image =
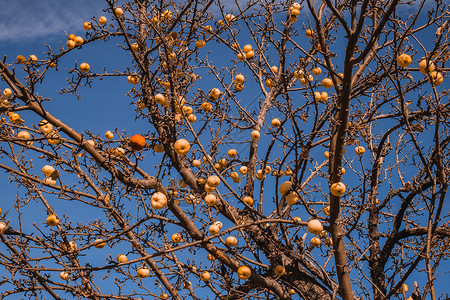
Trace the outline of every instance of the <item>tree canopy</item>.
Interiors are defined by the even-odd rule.
[[[450,207],[447,194],[449,175],[449,102],[447,77],[450,5],[441,1],[312,1],[289,2],[269,1],[228,2],[217,0],[156,1],[138,0],[128,2],[105,0],[104,14],[90,18],[65,35],[60,45],[45,44],[45,53],[4,58],[0,63],[1,91],[0,169],[4,170],[2,180],[15,188],[15,199],[0,203],[0,298],[181,299],[444,299],[450,293],[444,282],[448,275]],[[134,109],[108,109],[109,120],[129,120],[129,128],[111,128],[105,133],[94,119],[92,128],[85,128],[81,116],[73,116],[47,88],[56,84],[58,94],[88,107],[85,96],[109,87],[121,92],[116,99],[100,99],[98,106],[89,108],[100,114],[117,99]],[[99,50],[110,62],[102,65],[91,55]]]

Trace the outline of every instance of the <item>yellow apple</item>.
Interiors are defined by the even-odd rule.
[[[217,225],[213,224],[211,226],[210,224],[208,231],[209,229],[209,232],[213,235],[218,233],[220,229]]]
[[[66,42],[66,46],[70,49],[74,49],[76,45],[76,44],[73,40],[69,40]]]
[[[246,44],[248,45],[245,45],[243,49],[245,53],[247,53],[253,50],[252,46],[250,44]]]
[[[201,280],[205,282],[209,281],[211,276],[209,272],[207,271],[203,271],[200,275]]]
[[[246,166],[241,166],[239,171],[241,175],[245,175],[247,173],[248,169]]]
[[[338,183],[333,183],[330,188],[331,193],[335,196],[340,196],[345,193],[346,188],[345,184],[341,182],[336,182]]]
[[[279,191],[281,195],[284,195],[290,190],[292,186],[292,182],[290,181],[286,181],[279,186]]]
[[[12,94],[12,90],[8,88],[5,88],[3,91],[3,95],[7,98],[9,98]]]
[[[237,271],[238,277],[239,279],[243,279],[243,280],[247,279],[251,277],[251,269],[247,266],[240,266]]]
[[[402,67],[408,67],[412,61],[412,59],[410,55],[403,53],[397,59],[397,63]]]
[[[245,196],[243,199],[243,200],[247,205],[252,206],[254,202],[254,199],[250,196]]]
[[[240,73],[236,75],[235,78],[236,83],[237,83],[241,84],[244,83],[245,79],[244,75]]]
[[[308,232],[315,234],[320,234],[323,230],[323,226],[319,220],[317,219],[313,219],[309,221],[307,227]]]
[[[94,247],[100,249],[104,248],[106,244],[102,239],[97,239],[93,242],[95,243]]]
[[[323,210],[324,214],[327,216],[331,215],[330,214],[330,206],[326,206]]]
[[[428,79],[430,83],[436,86],[439,86],[443,81],[443,77],[441,73],[436,71],[432,71],[430,74],[430,78]]]
[[[427,73],[427,61],[428,60],[424,59],[419,63],[419,71],[424,74],[426,75]],[[428,70],[429,72],[433,72],[435,70],[435,66],[433,62],[429,61],[428,62]]]
[[[260,132],[257,130],[253,130],[251,133],[251,139],[254,140],[258,140],[260,137]]]
[[[305,34],[307,38],[312,38],[313,34],[313,31],[311,29],[307,29],[309,30],[306,30]]]
[[[205,196],[204,200],[206,205],[211,206],[212,206],[216,203],[217,199],[216,195],[214,194],[209,194]]]
[[[42,120],[39,124],[40,129],[43,133],[47,134],[52,132],[53,128],[53,125],[46,120]]]
[[[204,187],[205,192],[211,193],[212,192],[215,190],[215,187],[212,187],[210,186],[206,183]]]
[[[29,59],[29,60],[32,64],[36,63],[38,59],[37,59],[36,55],[30,55],[28,59]]]
[[[119,254],[116,257],[116,261],[117,259],[118,263],[124,263],[128,261],[128,259],[126,255],[122,254]]]
[[[70,274],[64,271],[63,270],[60,274],[60,278],[63,280],[68,281],[70,278]]]
[[[161,209],[165,207],[167,203],[167,198],[164,194],[160,192],[157,192],[153,194],[151,198],[151,205],[153,209],[157,210]]]
[[[161,105],[165,106],[166,100],[164,96],[165,95],[163,95],[159,93],[157,94],[156,94],[154,98],[155,102]]]
[[[320,246],[321,242],[320,238],[316,237],[312,237],[314,238],[311,238],[310,242],[311,246],[316,247]]]
[[[327,92],[322,92],[320,95],[320,99],[319,101],[323,103],[326,103],[329,97]]]
[[[332,79],[328,78],[324,78],[322,81],[322,83],[323,87],[327,88],[331,88],[333,86],[333,82]]]
[[[82,37],[80,36],[76,36],[74,40],[74,41],[77,46],[81,46],[82,45],[84,41]]]
[[[26,58],[22,55],[18,55],[16,58],[17,62],[20,64],[22,64],[26,62]]]
[[[321,75],[322,71],[320,67],[317,67],[312,69],[312,74],[317,76]]]
[[[236,149],[229,149],[227,153],[230,158],[235,158],[237,156],[237,152]]]
[[[162,293],[160,296],[161,299],[165,300],[169,299],[169,295],[166,293]]]
[[[325,158],[328,159],[329,159],[330,155],[329,151],[325,151],[324,154]]]
[[[212,187],[217,187],[220,183],[220,179],[219,177],[215,175],[212,175],[207,178],[207,184]]]
[[[245,52],[245,57],[248,59],[250,59],[254,57],[255,56],[255,52],[252,50],[248,52],[246,54]]]
[[[299,200],[300,199],[298,193],[294,191],[290,191],[287,195],[286,197],[286,201],[287,203],[292,205],[298,202]]]
[[[123,11],[122,8],[118,7],[114,9],[114,11],[117,17],[121,17],[123,15]]]
[[[0,233],[2,234],[6,231],[7,227],[7,226],[4,222],[0,222]]]
[[[237,239],[233,236],[228,236],[230,237],[227,237],[225,242],[227,246],[228,245],[230,247],[234,247],[237,243]]]
[[[260,181],[262,181],[265,177],[266,176],[263,170],[258,170],[256,173],[256,179]]]
[[[219,228],[220,230],[223,226],[223,225],[221,221],[216,221],[215,220],[214,225],[217,225]]]
[[[107,18],[103,16],[101,16],[100,18],[99,16],[98,22],[103,25],[107,23]]]
[[[293,217],[293,221],[296,223],[300,223],[302,221],[300,217]]]
[[[201,106],[204,111],[207,112],[211,111],[212,109],[212,104],[208,102],[204,101],[206,102],[203,102]]]
[[[177,154],[182,155],[186,155],[189,151],[191,147],[190,143],[185,139],[179,139],[175,142],[174,147],[174,149]]]
[[[149,269],[145,268],[142,268],[142,267],[137,270],[137,274],[139,278],[144,278],[148,277],[150,272]]]
[[[56,226],[59,222],[59,220],[56,215],[52,214],[47,217],[46,221],[49,226]]]
[[[24,130],[19,132],[18,131],[17,137],[21,139],[27,140],[31,139],[31,136],[29,132]],[[19,143],[30,146],[34,143],[31,141],[22,141]]]
[[[354,149],[356,155],[362,156],[365,152],[365,148],[362,146],[359,146],[355,147],[355,151]]]
[[[87,31],[93,28],[92,27],[92,26],[90,22],[84,22],[83,24],[83,28]]]
[[[281,124],[281,123],[280,119],[276,118],[274,118],[271,122],[272,127],[275,127],[276,128],[280,126]]]
[[[178,233],[174,233],[171,238],[173,243],[181,243],[183,240],[182,236]]]
[[[112,132],[111,131],[107,131],[106,133],[105,131],[105,137],[109,140],[111,140],[114,136]]]
[[[45,165],[42,169],[42,171],[44,175],[49,177],[55,170],[54,167],[53,167],[49,165]]]
[[[90,68],[89,64],[85,63],[81,63],[80,66],[80,71],[85,73],[89,71],[90,69]]]

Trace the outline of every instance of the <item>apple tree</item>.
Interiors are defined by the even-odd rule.
[[[450,173],[448,71],[450,9],[445,1],[330,0],[301,2],[196,0],[182,1],[104,1],[104,15],[89,18],[75,30],[81,35],[61,33],[61,45],[46,45],[45,53],[4,58],[0,63],[1,89],[0,169],[4,170],[2,180],[15,188],[14,199],[2,200],[0,220],[0,290],[2,298],[181,299],[441,299],[448,296],[447,280],[450,249],[449,208],[447,192]],[[131,110],[113,109],[110,119],[128,118],[130,128],[110,128],[106,133],[97,128],[85,128],[57,103],[59,97],[46,95],[52,74],[66,79],[57,92],[76,101],[101,88],[117,85]],[[98,64],[89,54],[98,49],[120,53],[126,65]]]

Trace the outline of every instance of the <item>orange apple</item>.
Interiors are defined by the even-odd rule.
[[[325,243],[328,247],[332,247],[333,245],[333,241],[331,237],[326,237],[325,239]]]
[[[142,135],[136,134],[132,136],[129,141],[129,145],[132,149],[134,151],[139,151],[143,149],[144,149],[146,143],[145,139]]]
[[[246,54],[245,52],[245,57],[248,59],[250,59],[254,57],[255,56],[255,52],[252,50],[248,52]]]
[[[285,273],[285,267],[281,265],[277,265],[274,270],[275,275],[278,276],[283,276]]]
[[[66,42],[66,46],[70,49],[74,49],[76,45],[76,44],[73,40],[69,40]]]
[[[130,75],[128,76],[127,77],[127,81],[132,84],[135,85],[137,85],[139,83],[140,79],[138,75]]]
[[[243,280],[247,279],[251,277],[251,269],[247,266],[240,266],[237,271],[238,277],[239,279],[243,279]]]
[[[443,81],[443,77],[441,73],[436,71],[432,71],[430,74],[430,78],[428,79],[430,83],[436,86],[439,86]]]
[[[215,220],[214,225],[217,225],[219,228],[220,230],[223,226],[223,225],[221,221],[216,221]]]
[[[201,161],[197,159],[196,159],[192,161],[192,165],[195,167],[199,168],[201,165]]]
[[[250,44],[246,44],[248,45],[245,45],[243,49],[245,53],[247,53],[253,50],[252,46]]]
[[[327,216],[331,215],[330,214],[330,206],[326,206],[323,210],[324,214]]]
[[[107,131],[106,133],[105,131],[105,137],[109,140],[111,140],[114,136],[112,132],[111,131]]]
[[[311,29],[307,29],[305,33],[306,37],[308,38],[312,38],[313,34],[313,31]]]
[[[236,83],[237,83],[241,84],[244,83],[245,79],[244,75],[240,73],[236,75],[235,78]]]
[[[320,221],[316,219],[313,219],[309,221],[307,227],[308,232],[315,234],[320,234],[323,230],[323,226]]]
[[[338,183],[333,183],[330,188],[331,193],[335,196],[340,196],[345,193],[346,188],[345,184],[341,182],[336,182]]]
[[[20,139],[28,140],[31,139],[31,136],[29,132],[24,130],[23,130],[19,132],[18,131],[17,137]],[[24,145],[26,145],[30,146],[34,143],[31,141],[21,141],[20,143]]]
[[[169,295],[166,293],[162,293],[160,296],[161,299],[165,300],[169,299]]]
[[[230,158],[235,158],[237,156],[237,152],[236,149],[229,149],[227,153]]]
[[[74,41],[77,46],[81,46],[82,45],[84,41],[82,37],[80,36],[76,36],[74,40]]]

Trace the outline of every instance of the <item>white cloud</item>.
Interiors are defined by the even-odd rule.
[[[83,30],[82,27],[83,22],[100,13],[102,9],[106,8],[106,2],[95,0],[28,0],[2,1],[2,6],[0,12],[0,43],[11,42],[31,41],[35,40],[64,34],[64,31],[79,32]]]

